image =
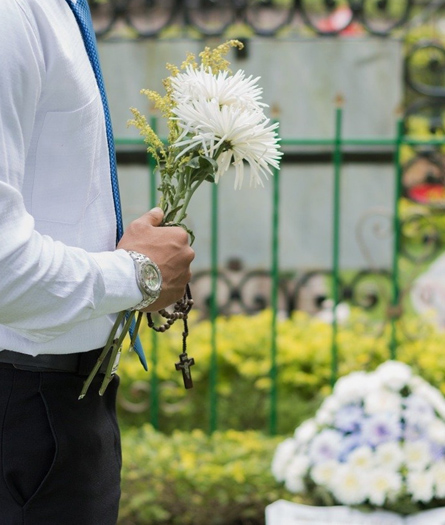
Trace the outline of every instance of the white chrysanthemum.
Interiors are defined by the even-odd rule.
[[[340,402],[335,396],[331,395],[325,399],[317,412],[315,417],[316,421],[319,425],[330,425],[334,423],[335,415],[337,411],[341,406]]]
[[[341,433],[331,429],[326,429],[315,436],[310,445],[309,452],[310,459],[314,463],[322,462],[334,459],[337,460],[341,450],[343,436]]]
[[[431,422],[428,423],[427,427],[427,434],[430,440],[440,445],[445,445],[445,424],[442,420],[438,418],[434,418]]]
[[[374,469],[367,473],[366,478],[367,495],[370,502],[375,505],[382,506],[386,499],[393,500],[402,487],[402,479],[400,474],[384,467],[375,469]]]
[[[439,390],[433,387],[425,381],[423,381],[416,384],[415,393],[420,396],[426,401],[431,404],[434,410],[443,418],[445,418],[445,399]]]
[[[208,101],[203,98],[187,104],[179,104],[174,110],[179,127],[183,130],[175,146],[183,149],[178,156],[182,156],[191,149],[197,148],[202,149],[205,155],[212,158],[217,157],[218,169],[214,180],[218,182],[220,178],[229,168],[232,163],[235,168],[235,188],[241,188],[244,174],[244,160],[250,165],[250,184],[256,186],[263,185],[261,175],[267,179],[272,172],[270,167],[279,169],[279,160],[282,154],[278,150],[278,139],[276,131],[278,123],[270,125],[269,122],[260,111],[247,111],[235,106],[221,106],[214,100]]]
[[[430,448],[428,443],[422,440],[410,442],[405,442],[403,448],[405,459],[405,463],[407,467],[410,471],[419,471],[424,469],[431,463],[432,459]]]
[[[330,488],[336,499],[341,503],[347,505],[356,505],[362,503],[366,500],[366,477],[359,469],[355,469],[346,464],[340,464],[335,475],[332,480],[332,484]]]
[[[361,469],[368,471],[373,468],[375,463],[373,451],[370,447],[366,446],[360,446],[351,452],[347,458],[347,462],[351,467]]]
[[[311,477],[314,481],[316,483],[320,485],[330,486],[332,485],[332,481],[339,467],[340,463],[334,460],[330,460],[314,465],[311,471]]]
[[[309,459],[305,456],[300,455],[294,457],[288,466],[286,470],[285,477],[285,486],[290,492],[296,493],[304,491],[305,487],[304,482],[304,478],[306,475],[310,464]]]
[[[362,427],[362,435],[365,442],[373,446],[377,446],[383,443],[397,441],[401,436],[402,430],[399,417],[397,415],[390,413],[377,413],[364,420]]]
[[[422,397],[416,394],[412,394],[403,399],[405,407],[403,414],[404,421],[412,425],[424,426],[429,424],[435,417],[434,411],[430,403]]]
[[[382,388],[368,393],[364,401],[365,412],[369,414],[374,414],[384,412],[390,412],[394,414],[400,414],[402,398],[398,393]]]
[[[284,481],[285,477],[286,470],[291,461],[296,450],[296,441],[292,438],[286,439],[277,446],[273,459],[271,468],[273,476],[279,481]]]
[[[414,501],[429,502],[433,497],[434,493],[433,489],[434,485],[434,477],[432,471],[427,470],[427,471],[410,472],[407,477],[407,486],[408,490],[411,494]]]
[[[268,106],[260,102],[262,93],[262,89],[257,84],[260,77],[254,78],[251,76],[246,78],[243,70],[238,70],[233,76],[226,71],[221,71],[215,75],[202,66],[198,68],[188,66],[184,73],[179,73],[176,77],[172,77],[171,84],[173,91],[172,98],[178,104],[187,104],[194,100],[197,100],[202,98],[208,101],[214,100],[220,105],[232,105],[250,110]]]
[[[376,369],[375,373],[385,386],[395,391],[399,391],[409,384],[412,375],[411,368],[405,364],[397,361],[389,360],[382,364]]]
[[[434,478],[435,496],[438,498],[445,498],[445,461],[441,460],[434,464],[431,470]]]
[[[340,403],[349,404],[359,401],[361,401],[368,390],[369,375],[365,372],[354,372],[346,376],[339,378],[335,385],[333,394]]]
[[[303,445],[309,443],[317,433],[317,425],[314,419],[312,418],[300,424],[295,431],[294,435],[297,445]]]
[[[404,458],[403,451],[399,442],[389,442],[379,445],[375,450],[375,460],[376,464],[390,470],[398,470],[403,462]]]

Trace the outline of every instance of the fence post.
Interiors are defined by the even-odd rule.
[[[271,325],[271,359],[270,378],[271,382],[270,399],[270,412],[269,431],[271,435],[275,435],[277,430],[277,321],[278,299],[279,275],[279,207],[280,203],[279,184],[279,170],[274,168],[273,177],[272,228],[272,260],[271,273],[272,280],[271,303],[272,314]]]
[[[158,417],[159,413],[159,389],[157,369],[158,363],[158,341],[157,334],[154,330],[150,330],[151,334],[152,347],[151,350],[151,368],[150,391],[150,422],[155,429],[159,429],[159,421]],[[150,195],[149,204],[151,208],[155,207],[157,204],[157,191],[156,168],[156,162],[153,156],[147,153],[147,159],[149,167],[149,175],[150,173],[149,183]],[[157,117],[152,116],[150,120],[150,125],[155,133],[157,129]]]
[[[341,189],[342,142],[342,109],[343,99],[339,95],[336,100],[335,126],[334,149],[334,180],[333,203],[333,241],[332,254],[333,262],[332,285],[333,307],[332,333],[331,352],[331,385],[333,386],[337,378],[338,372],[338,347],[337,336],[338,332],[337,313],[337,306],[339,302],[339,267],[340,245],[340,211]]]
[[[212,206],[211,217],[211,297],[210,310],[211,332],[211,350],[210,373],[210,419],[209,428],[211,434],[217,429],[217,337],[217,318],[218,314],[217,293],[218,264],[218,186],[215,182],[212,186],[211,202]]]
[[[401,193],[401,186],[402,170],[400,160],[400,152],[404,131],[403,120],[399,119],[397,125],[397,130],[394,159],[395,175],[394,201],[393,212],[393,249],[392,272],[392,302],[390,310],[391,322],[390,359],[396,359],[397,349],[397,325],[400,296],[399,281],[399,263],[400,241],[400,227],[399,204]]]

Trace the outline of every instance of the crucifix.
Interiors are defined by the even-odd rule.
[[[193,382],[192,380],[190,367],[195,364],[194,358],[189,358],[186,352],[179,354],[180,362],[174,364],[177,371],[181,370],[183,376],[184,386],[187,390],[193,387]]]

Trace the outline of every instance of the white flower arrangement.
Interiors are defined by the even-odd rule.
[[[179,224],[186,218],[186,211],[192,195],[204,181],[218,183],[222,175],[226,173],[231,165],[235,168],[235,189],[242,188],[245,164],[250,174],[250,185],[263,187],[263,179],[273,174],[273,169],[279,169],[279,163],[282,153],[279,149],[278,123],[271,123],[264,113],[266,104],[261,102],[263,89],[258,86],[259,77],[246,76],[243,70],[239,70],[233,75],[229,68],[229,61],[224,58],[231,47],[242,48],[243,44],[236,40],[231,40],[213,49],[206,48],[199,55],[199,61],[190,53],[180,68],[168,63],[170,76],[164,80],[165,96],[151,90],[141,90],[167,120],[169,132],[167,145],[163,143],[145,118],[136,108],[131,108],[134,118],[130,123],[138,128],[156,162],[161,178],[159,189],[161,193],[160,206],[165,214],[164,222]]]
[[[288,438],[277,447],[272,464],[272,474],[291,492],[309,495],[315,505],[341,505],[372,509],[384,509],[405,515],[445,505],[445,399],[439,391],[414,374],[408,365],[394,361],[387,361],[371,373],[357,372],[339,379],[331,395],[323,403],[314,417],[297,428],[292,438]]]
[[[242,187],[246,163],[250,174],[250,186],[263,186],[263,178],[267,179],[278,168],[282,154],[277,133],[278,123],[271,123],[264,113],[265,103],[260,102],[263,90],[257,84],[259,78],[247,77],[242,69],[233,74],[229,68],[230,62],[224,57],[232,47],[242,48],[243,44],[236,40],[231,40],[212,49],[207,47],[200,53],[198,60],[190,52],[180,67],[167,63],[170,76],[163,80],[165,95],[146,89],[141,91],[167,121],[168,136],[166,141],[161,140],[142,113],[137,108],[131,108],[134,118],[127,123],[137,128],[155,162],[161,180],[158,189],[161,195],[159,205],[164,213],[163,226],[181,226],[189,233],[191,245],[195,235],[183,222],[187,216],[187,208],[194,193],[204,182],[217,183],[232,165],[235,169],[235,189]],[[147,366],[142,348],[138,348],[136,336],[142,319],[142,312],[138,313],[137,323],[133,322],[136,312],[120,312],[108,340],[95,366],[84,383],[79,399],[85,396],[104,359],[110,354],[109,365],[98,394],[102,395],[116,372],[124,338],[133,324],[130,348],[134,349],[146,370]],[[180,315],[179,310],[173,315],[168,316],[169,321],[157,329],[164,332]],[[188,312],[191,305],[186,295],[183,302],[176,305]],[[183,348],[188,330],[184,327],[183,338]]]

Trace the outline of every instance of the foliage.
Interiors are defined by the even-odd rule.
[[[123,434],[123,481],[119,525],[176,525],[258,525],[264,522],[265,506],[287,494],[273,479],[270,469],[273,452],[280,438],[271,438],[256,432],[216,432],[209,437],[199,430],[188,433],[176,431],[169,437],[155,431],[149,424],[140,428],[128,430]]]
[[[405,225],[402,231],[402,246],[406,244],[406,251],[413,252],[413,246],[417,245],[417,250],[420,256],[428,250],[431,254],[435,259],[445,244],[445,216],[443,209],[431,207],[421,204],[414,203],[403,197],[400,201],[399,211],[401,220]],[[429,250],[427,245],[433,240],[437,240],[438,250]]]
[[[270,378],[271,358],[271,311],[265,311],[255,316],[236,315],[229,318],[219,317],[215,325],[216,355],[216,383],[218,428],[253,429],[266,430],[268,423],[271,382]],[[324,397],[330,393],[332,354],[332,326],[298,311],[292,318],[279,320],[277,326],[278,432],[284,434],[292,431],[294,427],[312,415]],[[177,327],[157,338],[156,369],[159,388],[159,429],[169,433],[175,428],[186,430],[197,428],[208,430],[210,413],[209,403],[212,367],[212,325],[208,320],[200,321],[196,319],[190,322],[189,355],[195,357],[196,365],[192,368],[195,388],[185,391],[181,374],[175,371],[174,365],[181,350],[181,334]],[[347,323],[339,326],[337,344],[340,377],[356,370],[371,370],[390,357],[389,344],[392,329],[388,323],[382,332],[378,323],[371,324],[365,313],[353,311]],[[413,366],[415,371],[445,392],[444,374],[445,370],[444,336],[420,318],[405,315],[397,326],[399,359]],[[151,375],[142,370],[136,356],[126,353],[122,356],[120,368],[122,398],[132,399],[132,383],[142,380],[145,390],[142,395],[147,402],[153,399],[148,392]],[[153,414],[147,406],[141,413],[120,412],[123,426],[147,422]],[[142,330],[142,340],[150,361],[153,355],[152,331]]]

